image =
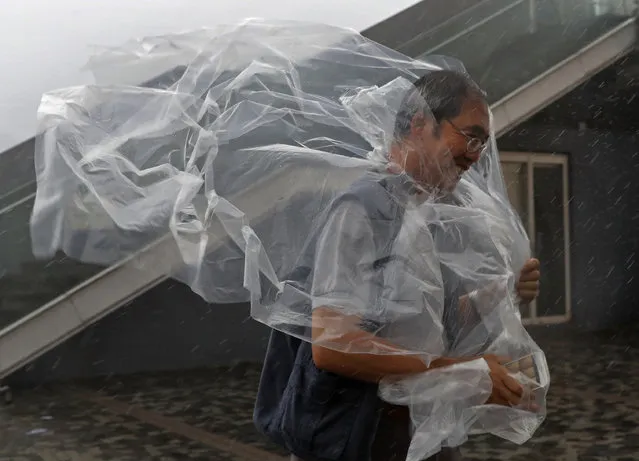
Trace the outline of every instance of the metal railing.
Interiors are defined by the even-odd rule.
[[[639,2],[636,0],[589,0],[592,5],[594,14],[599,15],[607,14],[626,15],[630,16],[636,14]]]
[[[565,24],[580,18],[603,16],[608,14],[631,17],[637,15],[639,8],[639,0],[512,0],[508,1],[500,0],[486,0],[454,16],[403,45],[408,45],[418,40],[431,44],[422,55],[436,54],[450,44],[499,18],[519,7],[523,9],[521,14],[526,16],[528,33],[535,33],[538,29],[540,22],[549,23]]]

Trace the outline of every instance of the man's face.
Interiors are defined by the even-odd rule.
[[[483,101],[469,100],[463,106],[460,114],[455,118],[448,120],[442,120],[438,126],[431,121],[425,121],[414,123],[407,141],[409,152],[404,160],[404,168],[413,178],[426,187],[437,187],[443,190],[452,191],[458,183],[462,174],[478,161],[489,139],[489,114],[487,105]]]

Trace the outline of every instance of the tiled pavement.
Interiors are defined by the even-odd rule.
[[[252,427],[251,414],[259,369],[253,365],[240,368],[113,378],[17,392],[11,405],[0,407],[0,461],[169,461],[192,460],[222,461],[283,460],[285,454],[258,435]],[[524,446],[517,446],[488,437],[473,438],[464,448],[467,460],[576,461],[604,460],[611,461],[639,460],[639,338],[634,329],[617,335],[575,336],[555,331],[539,340],[547,352],[553,379],[549,396],[549,416],[535,438]]]

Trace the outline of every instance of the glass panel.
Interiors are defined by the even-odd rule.
[[[535,233],[535,255],[540,260],[541,266],[540,294],[537,301],[537,317],[566,315],[566,268],[565,241],[566,237],[564,217],[564,207],[568,205],[563,202],[563,193],[564,181],[563,170],[564,166],[560,164],[535,164],[533,177]]]
[[[521,218],[528,232],[528,175],[527,162],[502,162],[502,169],[507,189],[507,192],[511,203]],[[532,314],[532,310],[530,305],[526,305],[521,307],[521,314],[523,318],[530,318]]]
[[[422,55],[438,54],[456,57],[462,61],[472,76],[487,92],[491,102],[495,102],[581,49],[632,16],[636,7],[633,2],[618,0],[514,0],[507,2],[500,0],[481,1],[481,7],[472,8],[444,23],[438,28],[425,35],[418,45]]]
[[[502,162],[502,168],[508,195],[511,203],[521,218],[527,231],[529,232],[528,225],[528,211],[527,164],[523,162]]]
[[[32,254],[29,227],[29,221],[34,199],[30,198],[19,202],[0,211],[0,330],[42,306],[100,271],[100,267],[81,264],[71,260],[63,255],[59,255],[48,261],[36,261]]]
[[[521,305],[520,307],[520,311],[521,315],[524,320],[533,318],[532,317],[532,313],[533,307],[532,309],[532,304],[529,304],[525,305]]]
[[[36,187],[34,167],[34,140],[31,139],[7,151],[0,153],[0,213],[5,208],[35,192]]]

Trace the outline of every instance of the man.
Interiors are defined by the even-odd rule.
[[[415,374],[476,358],[441,357],[431,361],[409,352],[415,348],[389,340],[389,312],[379,305],[380,299],[401,304],[416,320],[426,311],[424,291],[393,286],[390,293],[384,292],[392,283],[385,279],[406,271],[406,266],[394,271],[394,263],[411,265],[411,254],[415,255],[414,273],[427,279],[431,274],[417,260],[421,251],[418,242],[411,240],[407,214],[418,212],[420,195],[452,192],[464,172],[477,162],[489,138],[489,112],[484,94],[471,80],[459,73],[445,70],[428,73],[414,84],[414,90],[406,96],[396,121],[396,140],[389,152],[389,174],[365,178],[334,201],[318,236],[313,242],[309,267],[301,267],[294,279],[312,293],[312,345],[278,331],[272,332],[265,360],[254,415],[256,426],[274,441],[291,451],[293,460],[316,461],[404,461],[410,441],[410,421],[407,409],[384,404],[376,395],[381,378]],[[504,405],[518,405],[524,391],[503,366],[503,359],[488,355],[483,357],[490,368],[493,387],[489,402]],[[522,270],[518,288],[519,295],[526,302],[535,298],[538,287],[538,261],[530,260]],[[469,304],[462,293],[451,292],[446,295],[447,310],[457,312]],[[441,461],[460,459],[457,450],[445,448],[432,459]]]

